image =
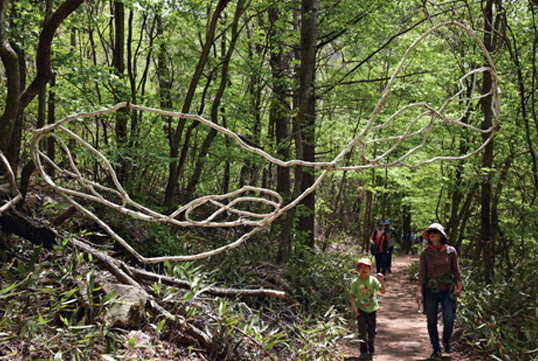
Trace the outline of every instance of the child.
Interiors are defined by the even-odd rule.
[[[385,288],[384,277],[382,273],[377,273],[378,279],[370,275],[372,268],[372,264],[370,260],[366,258],[361,258],[355,266],[360,275],[352,281],[351,286],[350,298],[353,311],[357,318],[360,341],[360,356],[363,360],[368,357],[368,350],[372,355],[375,350],[374,341],[376,330],[376,311],[378,308],[378,304],[376,296],[376,290],[383,294],[385,293]]]

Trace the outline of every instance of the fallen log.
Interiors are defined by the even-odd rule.
[[[3,232],[6,233],[15,234],[29,241],[34,244],[44,246],[45,248],[52,249],[52,247],[55,243],[56,237],[56,233],[47,226],[27,217],[23,214],[12,207],[0,216],[0,226]]]

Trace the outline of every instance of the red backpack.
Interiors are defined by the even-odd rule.
[[[371,250],[371,254],[374,255],[382,253],[384,253],[386,249],[385,248],[386,243],[388,243],[388,235],[386,231],[383,231],[383,234],[378,239],[377,234],[377,230],[374,230],[371,235],[370,240],[372,241]]]

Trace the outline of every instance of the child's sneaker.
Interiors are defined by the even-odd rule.
[[[375,346],[373,340],[372,342],[368,342],[368,349],[370,354],[374,354],[375,352]]]

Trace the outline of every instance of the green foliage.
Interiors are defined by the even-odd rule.
[[[308,361],[310,360],[321,361],[344,360],[343,355],[339,354],[337,350],[336,344],[345,333],[344,320],[334,309],[330,308],[323,316],[316,319],[306,319],[304,325],[295,325],[294,330],[293,355],[295,360]]]
[[[464,289],[463,296],[460,300],[461,306],[457,319],[458,325],[462,328],[464,339],[472,346],[491,359],[500,360],[529,360],[538,358],[538,290],[536,286],[538,282],[538,269],[535,259],[526,258],[511,269],[502,271],[497,270],[492,284],[485,286],[479,269],[467,267],[464,271]]]
[[[319,314],[326,312],[329,308],[333,307],[340,312],[345,313],[349,308],[349,288],[352,280],[355,276],[354,269],[355,260],[355,255],[351,253],[320,253],[304,248],[295,252],[287,266],[288,271],[286,277],[290,279],[294,285],[294,298],[298,299],[306,310],[310,313]]]
[[[92,351],[100,343],[108,352],[117,350],[122,340],[119,334],[96,321],[98,316],[103,314],[110,303],[111,294],[103,295],[95,282],[95,272],[86,268],[91,262],[77,252],[70,255],[64,252],[64,247],[60,244],[54,256],[47,254],[43,255],[40,249],[36,249],[29,263],[19,260],[0,263],[2,270],[0,280],[0,292],[2,320],[0,324],[5,338],[25,342],[30,345],[24,356],[33,359],[48,359],[47,355],[54,354],[56,360],[66,356],[73,360],[93,360]],[[79,270],[86,269],[84,273]]]

